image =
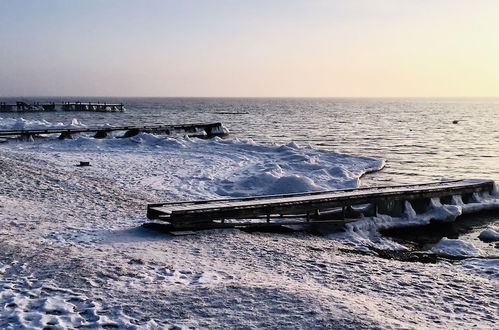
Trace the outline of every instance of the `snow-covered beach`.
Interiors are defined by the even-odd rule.
[[[218,196],[239,196],[356,187],[363,173],[383,167],[383,160],[349,155],[293,144],[265,144],[234,139],[220,140],[174,139],[146,134],[127,139],[94,139],[83,136],[73,140],[51,139],[26,143],[10,141],[0,145],[0,207],[2,248],[0,254],[0,302],[3,307],[0,324],[1,328],[50,328],[93,327],[141,328],[193,327],[198,328],[283,328],[495,328],[498,320],[497,284],[499,279],[499,260],[472,258],[457,262],[442,261],[435,264],[409,263],[359,253],[367,243],[338,237],[335,233],[318,235],[303,231],[287,233],[252,233],[236,230],[208,230],[189,236],[175,236],[142,228],[147,203],[169,200],[210,198]],[[387,246],[388,238],[374,237],[382,246]],[[80,161],[90,161],[91,167],[76,167]],[[443,242],[440,250],[448,249],[449,243]],[[24,122],[23,127],[41,124]],[[460,246],[450,243],[451,249]]]
[[[76,1],[60,0],[26,1],[0,0],[1,25],[0,32],[0,329],[285,329],[499,329],[499,64],[497,0],[466,1],[218,0],[94,0]]]

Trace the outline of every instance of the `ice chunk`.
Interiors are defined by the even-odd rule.
[[[444,256],[467,257],[476,257],[481,255],[481,251],[477,248],[471,243],[467,242],[457,239],[449,239],[444,237],[431,249],[431,253],[432,252],[438,255]]]
[[[492,242],[499,241],[499,228],[495,227],[489,227],[480,233],[479,238],[480,240],[488,242]]]

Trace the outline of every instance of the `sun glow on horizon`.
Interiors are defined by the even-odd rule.
[[[172,96],[385,97],[499,97],[499,45],[497,41],[499,2],[485,0],[472,2],[443,0],[422,2],[389,0],[385,1],[256,1],[252,2],[221,0],[208,3],[201,1],[149,1],[147,6],[141,1],[124,0],[70,2],[59,0],[26,3],[7,0],[0,3],[6,21],[0,33],[1,53],[0,96],[17,95]],[[110,15],[119,19],[109,20]]]

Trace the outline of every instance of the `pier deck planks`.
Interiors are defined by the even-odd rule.
[[[287,223],[300,224],[312,222],[319,223],[349,221],[345,216],[345,209],[352,206],[371,204],[376,211],[378,203],[388,203],[397,201],[425,199],[436,197],[471,194],[477,192],[492,192],[495,183],[491,180],[454,180],[442,182],[424,184],[363,188],[292,194],[223,199],[203,201],[195,201],[173,202],[148,205],[148,218],[163,221],[176,228],[189,228],[194,229],[204,227],[209,228],[268,225],[282,225]],[[324,211],[330,211],[336,208],[342,212],[343,219],[322,220],[318,215]],[[306,220],[298,220],[288,221],[282,220],[289,217],[306,218]],[[224,222],[228,219],[245,219],[241,222]],[[248,222],[247,219],[261,219],[265,222]],[[281,219],[275,221],[276,217]]]

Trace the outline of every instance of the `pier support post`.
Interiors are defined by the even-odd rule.
[[[140,132],[140,130],[138,129],[131,129],[127,131],[126,131],[124,135],[121,137],[126,138],[127,138],[135,136],[139,134]]]
[[[22,141],[33,142],[34,140],[34,136],[36,135],[32,134],[29,134],[30,133],[26,134],[21,134],[20,138]]]
[[[478,201],[475,194],[473,193],[466,193],[461,195],[461,200],[462,200],[464,204],[474,203],[478,202]]]
[[[378,213],[381,214],[385,214],[394,217],[398,217],[402,216],[405,210],[404,201],[405,200],[382,200],[377,202],[378,206]]]
[[[430,199],[428,198],[422,198],[418,199],[414,199],[409,201],[412,207],[417,214],[421,214],[426,212],[427,211],[428,211],[430,203]]]
[[[95,135],[93,137],[97,139],[102,139],[107,137],[108,136],[108,132],[106,131],[97,131]]]
[[[60,140],[67,139],[73,139],[74,137],[74,133],[71,133],[71,131],[66,131],[68,132],[62,132],[60,136],[59,137]]]

